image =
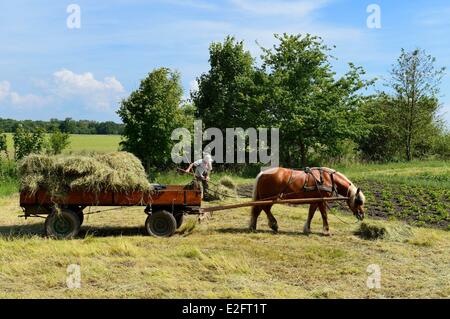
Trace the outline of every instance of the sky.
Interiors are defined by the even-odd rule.
[[[412,50],[418,47],[435,57],[437,66],[450,67],[450,2],[446,0],[387,0],[383,1],[341,0],[221,0],[217,1],[195,0],[38,0],[2,0],[0,4],[0,118],[47,120],[53,118],[65,118],[121,121],[116,113],[121,99],[126,98],[153,69],[165,66],[180,72],[185,96],[189,97],[189,91],[196,88],[196,78],[209,69],[208,48],[211,42],[221,41],[229,34],[244,42],[247,48],[257,60],[261,53],[259,46],[270,47],[275,44],[273,33],[312,34],[321,36],[327,44],[337,46],[332,50],[334,68],[338,75],[346,72],[349,61],[366,69],[368,78],[379,78],[373,90],[384,89],[383,83],[389,78],[389,71],[403,48]],[[442,105],[440,112],[450,128],[450,75],[448,70],[441,84],[440,100]],[[379,24],[373,26],[374,16],[373,5],[380,9]]]

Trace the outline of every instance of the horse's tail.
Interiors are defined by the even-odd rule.
[[[260,172],[257,176],[255,180],[254,186],[253,187],[252,200],[257,200],[258,198],[257,187],[258,189],[258,182],[260,177],[263,173],[264,172]]]
[[[260,172],[257,176],[253,187],[252,200],[254,201],[258,200],[258,185],[259,179],[263,173],[264,172]],[[252,206],[251,209],[251,223],[257,219],[261,210],[262,209],[258,206]]]

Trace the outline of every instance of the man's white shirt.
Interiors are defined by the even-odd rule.
[[[199,159],[193,163],[195,167],[195,175],[199,177],[203,177],[203,175],[206,171],[207,174],[209,171],[208,166],[209,165],[202,160],[204,159]]]

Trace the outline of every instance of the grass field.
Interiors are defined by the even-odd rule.
[[[142,226],[146,217],[140,208],[87,216],[79,239],[68,241],[57,241],[44,238],[42,221],[34,219],[26,220],[18,219],[18,197],[14,196],[0,200],[3,208],[0,220],[0,297],[65,298],[75,297],[88,298],[134,297],[157,298],[274,298],[347,298],[450,297],[449,253],[450,249],[450,233],[439,229],[412,228],[412,235],[399,241],[387,240],[368,241],[360,238],[354,233],[358,226],[350,214],[339,214],[340,220],[331,215],[332,237],[322,236],[320,218],[314,218],[311,235],[305,236],[301,232],[307,213],[304,207],[275,206],[274,213],[280,225],[280,232],[274,235],[266,225],[266,219],[261,217],[257,234],[247,232],[248,211],[238,209],[216,214],[207,223],[197,224],[192,216],[186,223],[187,227],[171,238],[161,239],[145,236]],[[67,289],[67,266],[76,263],[81,266],[81,289]],[[367,266],[377,264],[381,269],[381,289],[369,289],[366,284],[368,276]],[[390,220],[389,224],[402,224]]]
[[[117,151],[119,147],[119,143],[121,139],[121,135],[85,135],[72,134],[70,137],[70,144],[64,152],[66,153],[87,152],[106,152]],[[10,156],[14,156],[14,148],[13,144],[12,133],[7,133],[7,145]]]
[[[450,298],[450,234],[449,230],[450,196],[450,166],[448,162],[431,161],[375,165],[357,165],[337,168],[362,188],[367,197],[368,221],[375,219],[387,227],[408,229],[405,236],[374,240],[361,239],[356,232],[359,225],[348,210],[337,210],[330,217],[332,237],[322,236],[320,213],[313,220],[311,236],[304,236],[301,231],[307,215],[306,207],[275,206],[273,211],[280,227],[279,234],[270,232],[265,216],[261,215],[256,233],[247,232],[249,209],[237,209],[216,213],[206,222],[199,224],[191,216],[174,237],[166,239],[153,238],[146,235],[143,226],[146,217],[141,208],[121,209],[87,216],[78,239],[67,241],[50,240],[44,236],[43,220],[34,218],[26,220],[19,218],[21,210],[18,204],[17,183],[13,180],[2,181],[0,194],[0,297],[63,298],[128,298],[132,297],[145,298],[323,298]],[[112,151],[118,148],[119,136],[72,136],[71,151]],[[81,289],[67,288],[67,267],[71,264],[81,265]],[[153,176],[154,181],[170,184],[190,182],[190,176],[170,172]],[[367,266],[377,264],[381,270],[381,289],[370,289],[366,284],[369,275]],[[250,195],[253,178],[234,176],[234,180],[243,194]],[[247,199],[231,199],[226,201],[205,203],[211,205],[240,202]],[[224,173],[212,174],[212,181],[217,181]]]

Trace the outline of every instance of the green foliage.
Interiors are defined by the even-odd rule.
[[[75,134],[88,134],[111,135],[117,135],[123,133],[123,124],[115,123],[111,121],[100,122],[89,120],[74,120],[70,118],[66,118],[65,120],[51,119],[49,121],[33,120],[22,120],[4,119],[0,118],[0,131],[2,130],[6,132],[14,132],[19,124],[30,130],[36,130],[39,128],[47,132],[55,131],[55,129],[60,130],[66,133]]]
[[[367,98],[361,109],[363,113],[369,129],[368,133],[359,137],[358,141],[360,149],[362,153],[362,158],[365,160],[380,162],[385,162],[392,161],[398,158],[399,150],[399,140],[400,138],[395,121],[392,115],[392,99],[387,95],[383,93]]]
[[[15,159],[21,159],[26,156],[33,153],[39,153],[42,151],[44,144],[44,133],[42,129],[37,129],[36,131],[32,132],[23,128],[22,125],[19,124],[13,136],[14,147],[15,151]]]
[[[435,63],[435,58],[426,54],[424,50],[417,49],[409,52],[402,49],[400,56],[392,69],[391,74],[392,79],[388,84],[392,89],[394,93],[392,98],[393,102],[391,106],[392,109],[390,113],[391,119],[395,121],[400,138],[400,145],[402,146],[406,160],[410,161],[414,155],[423,156],[423,150],[427,153],[431,148],[430,137],[436,135],[436,118],[439,105],[438,97],[439,87],[445,68],[436,68]],[[419,152],[415,151],[416,148]]]
[[[0,153],[3,152],[7,155],[8,155],[7,142],[7,138],[6,134],[2,133],[0,133]]]
[[[48,140],[46,144],[46,150],[48,154],[55,155],[61,154],[63,150],[67,148],[70,144],[70,136],[68,133],[64,133],[58,130],[56,130],[48,136]]]
[[[450,132],[446,132],[448,133],[443,133],[437,136],[437,137],[434,141],[433,149],[433,153],[437,155],[439,158],[444,159],[450,159]]]
[[[16,174],[16,162],[12,160],[2,159],[0,159],[0,181],[2,181],[10,179],[15,179],[17,175]]]
[[[16,161],[8,159],[0,158],[0,197],[7,196],[16,193],[18,189],[17,176]]]
[[[386,84],[392,89],[392,93],[383,93],[367,98],[362,109],[369,128],[369,133],[360,137],[359,141],[359,148],[362,152],[364,159],[383,162],[416,158],[422,159],[434,154],[445,159],[446,147],[440,142],[443,129],[437,114],[439,107],[439,102],[437,97],[439,90],[439,86],[444,69],[435,68],[435,59],[421,50],[415,50],[409,53],[402,49],[401,54],[391,72],[392,79]]]
[[[366,128],[364,118],[359,110],[362,100],[359,91],[372,83],[372,81],[365,81],[360,77],[365,74],[363,69],[350,64],[348,73],[336,80],[331,69],[329,52],[330,48],[323,44],[322,39],[308,34],[304,36],[283,34],[274,36],[280,43],[272,49],[263,49],[264,53],[262,57],[264,64],[264,69],[269,73],[270,85],[270,90],[266,104],[271,117],[268,125],[280,127],[280,147],[281,161],[292,167],[308,165],[308,149],[315,149],[318,145],[327,146],[328,152],[336,154],[340,151],[336,147],[341,140],[349,138],[354,139],[363,134]]]
[[[262,112],[255,112],[255,107],[259,107],[258,103],[251,103],[250,91],[253,90],[259,91],[260,87],[255,85],[254,81],[258,81],[258,77],[253,66],[253,59],[250,53],[244,50],[243,42],[238,42],[232,37],[227,37],[223,43],[212,43],[209,50],[209,56],[210,68],[209,72],[203,74],[197,79],[199,87],[198,91],[191,93],[192,99],[196,107],[196,116],[202,119],[206,127],[216,127],[223,130],[226,128],[239,127],[255,127],[257,122],[257,118]]]
[[[143,163],[147,171],[156,168],[162,169],[168,167],[171,162],[171,149],[173,145],[171,138],[171,134],[174,129],[180,127],[183,123],[183,116],[179,106],[181,102],[182,95],[182,91],[179,74],[166,68],[159,68],[150,73],[145,79],[141,81],[140,87],[131,94],[127,99],[123,100],[118,113],[124,124],[124,138],[121,144],[124,150],[134,153]]]

